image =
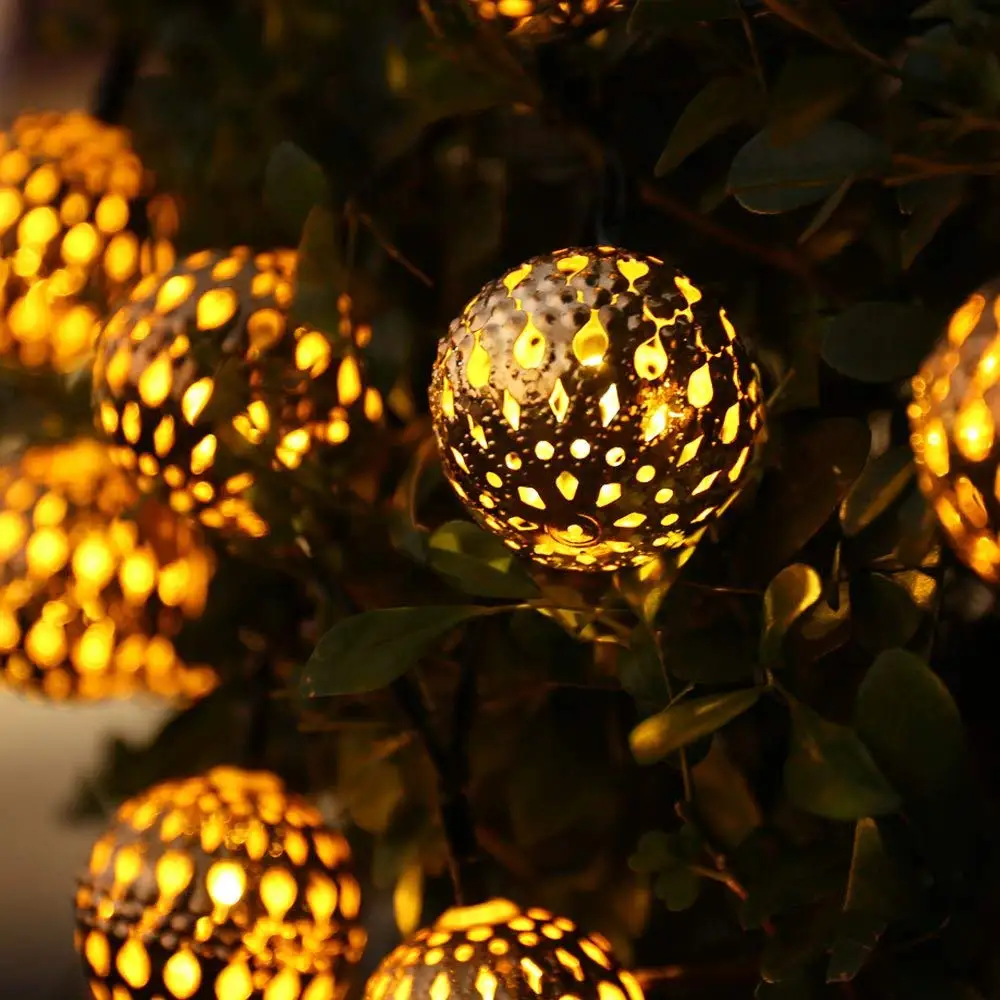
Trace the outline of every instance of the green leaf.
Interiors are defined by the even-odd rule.
[[[799,245],[805,244],[823,228],[830,220],[843,201],[853,185],[855,179],[853,175],[846,178],[836,190],[827,198],[805,230],[801,233],[797,241]]]
[[[846,122],[831,120],[820,124],[806,135],[791,143],[776,145],[768,130],[759,133],[738,152],[729,171],[728,189],[747,210],[760,214],[776,214],[825,200],[849,177],[877,176],[884,172],[890,161],[888,148],[883,141]]]
[[[798,54],[792,55],[781,70],[770,91],[768,101],[768,131],[774,144],[778,146],[804,137],[814,128],[834,115],[847,103],[866,81],[866,68],[855,58],[832,53],[817,53],[806,55]]]
[[[322,637],[304,668],[301,684],[303,695],[313,697],[365,693],[381,689],[416,665],[441,636],[471,619],[491,613],[494,609],[475,607],[441,607],[429,606],[381,609],[364,612],[341,621]]]
[[[752,792],[745,776],[733,762],[727,750],[727,741],[718,733],[712,740],[710,749],[706,757],[691,767],[691,775],[700,823],[711,843],[728,852],[738,847],[764,822],[761,809]]]
[[[669,833],[659,830],[644,832],[640,837],[634,853],[629,859],[629,867],[634,871],[640,874],[652,874],[677,863],[678,859],[673,849],[673,840]]]
[[[815,36],[833,47],[845,49],[849,51],[856,48],[856,43],[835,8],[826,0],[763,0],[763,4],[792,25]]]
[[[654,169],[655,176],[663,176],[677,167],[690,155],[711,140],[741,121],[754,118],[760,109],[760,95],[756,81],[747,77],[721,76],[710,81],[687,105],[678,120]]]
[[[854,575],[850,582],[850,594],[854,637],[872,653],[908,643],[916,633],[923,618],[923,611],[913,599],[907,588],[893,578],[876,573],[862,573]]]
[[[822,343],[821,356],[828,365],[843,375],[861,382],[880,383],[902,380],[914,375],[941,332],[941,325],[936,315],[918,306],[891,302],[861,302],[847,309],[829,322]]]
[[[849,538],[857,535],[883,514],[902,494],[914,476],[914,469],[912,451],[908,446],[900,446],[891,449],[875,459],[871,459],[840,506],[840,521],[843,532]]]
[[[630,745],[635,759],[642,764],[654,763],[694,741],[714,732],[751,708],[760,697],[760,689],[749,689],[682,701],[639,724],[630,735]]]
[[[784,770],[785,788],[792,803],[805,811],[828,819],[844,821],[892,813],[899,809],[900,799],[878,768],[861,739],[849,728],[827,721],[801,702],[789,698],[792,721],[789,751]]]
[[[427,557],[429,565],[465,593],[483,597],[507,599],[538,598],[539,590],[516,557],[499,539],[467,521],[457,520],[445,523],[433,533],[429,539]]]
[[[628,23],[628,30],[633,33],[658,29],[664,29],[702,22],[739,17],[738,0],[637,0]]]
[[[802,564],[793,564],[781,571],[770,583],[764,597],[764,624],[760,644],[760,658],[762,663],[772,667],[778,665],[782,658],[782,647],[785,637],[796,621],[819,601],[823,588],[820,576],[812,567]]]
[[[337,306],[343,269],[338,241],[339,237],[337,218],[329,208],[318,204],[310,210],[303,227],[298,248],[298,262],[295,298],[291,310],[294,322],[307,325],[325,333],[335,344],[339,334],[340,313]]]
[[[898,867],[885,850],[877,823],[873,818],[861,818],[856,825],[853,850],[838,934],[832,948],[827,970],[827,982],[844,982],[853,979],[860,971],[877,945],[889,921],[912,911],[908,883],[902,878]]]
[[[315,206],[327,204],[330,198],[330,188],[322,167],[298,146],[288,141],[279,144],[272,152],[267,164],[265,176],[264,205],[286,229],[290,236],[298,236],[310,212]]]
[[[628,647],[619,651],[617,666],[618,677],[623,689],[631,695],[642,713],[647,714],[660,710],[669,700],[666,677],[657,652],[655,638],[647,627],[638,627],[632,633]]]
[[[864,422],[848,418],[830,418],[806,424],[790,431],[784,441],[780,456],[780,467],[765,478],[732,560],[737,570],[733,577],[741,582],[766,584],[777,571],[796,556],[799,551],[826,523],[865,465],[870,451],[870,430]]]
[[[965,773],[967,754],[965,734],[958,708],[942,681],[919,657],[899,648],[881,654],[867,673],[859,689],[855,710],[855,726],[878,764],[905,796],[920,798],[932,796],[958,783]]]
[[[656,896],[663,901],[668,910],[672,912],[682,912],[693,907],[700,893],[701,877],[688,867],[677,867],[663,870],[652,885]]]
[[[901,187],[897,198],[901,211],[910,216],[909,224],[900,236],[901,261],[904,269],[908,269],[920,253],[931,241],[944,221],[956,211],[964,201],[968,179],[959,175],[954,175],[917,182]]]
[[[614,576],[614,586],[641,620],[649,626],[653,624],[664,601],[679,577],[683,568],[682,558],[688,550],[681,549],[661,555],[639,567],[617,572]]]

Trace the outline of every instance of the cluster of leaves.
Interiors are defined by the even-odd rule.
[[[559,908],[603,930],[637,963],[751,960],[761,993],[801,997],[858,977],[858,989],[970,994],[997,988],[985,919],[998,890],[990,811],[999,789],[976,773],[990,736],[967,731],[939,673],[976,592],[938,545],[932,517],[916,488],[905,426],[906,385],[950,309],[988,273],[998,247],[994,194],[1000,157],[1000,6],[975,0],[635,0],[630,17],[529,49],[474,21],[464,0],[288,0],[199,4],[109,4],[110,21],[141,37],[161,58],[133,94],[132,115],[144,154],[188,203],[188,246],[297,241],[303,258],[299,314],[332,333],[335,298],[346,289],[375,330],[368,361],[392,412],[391,438],[353,478],[349,504],[331,521],[327,496],[288,515],[304,545],[321,638],[279,702],[267,757],[312,792],[329,791],[353,826],[374,887],[394,891],[400,927],[416,926],[447,864],[440,803],[464,792],[495,889]],[[471,524],[440,474],[425,409],[425,383],[438,336],[480,284],[520,258],[598,237],[674,259],[720,291],[761,360],[772,395],[769,448],[758,480],[681,572],[670,561],[612,577],[541,572]],[[193,766],[228,755],[246,722],[240,690],[225,690],[143,748],[119,748],[90,788],[97,799],[119,797],[190,760],[176,748],[199,743]],[[207,620],[247,618],[235,607]]]

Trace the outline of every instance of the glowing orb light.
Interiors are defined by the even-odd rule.
[[[918,482],[961,560],[987,582],[1000,584],[1000,433],[1000,323],[997,312],[1000,302],[1000,281],[975,292],[952,316],[946,333],[913,380],[913,400],[909,408],[911,440],[918,467]]]
[[[174,511],[194,514],[206,525],[260,538],[270,531],[251,499],[259,467],[294,470],[307,463],[332,462],[360,423],[380,421],[384,407],[377,389],[366,387],[360,351],[370,339],[370,328],[352,323],[350,298],[340,296],[340,328],[333,339],[290,318],[298,257],[289,250],[255,255],[244,247],[225,254],[205,251],[188,258],[171,272],[144,280],[101,332],[94,371],[96,419],[115,445],[117,461],[138,473],[141,488],[165,492]]]
[[[447,910],[435,923],[395,949],[381,964],[366,985],[364,1000],[496,1000],[502,998],[549,1000],[644,1000],[638,981],[615,959],[610,944],[602,935],[581,933],[573,922],[537,907],[524,910],[508,900],[496,899],[483,904]]]
[[[287,790],[271,773],[218,767],[201,777],[162,783],[121,806],[112,827],[95,844],[76,896],[77,943],[95,1000],[339,1000],[347,989],[349,969],[360,960],[368,937],[357,921],[361,900],[359,883],[351,871],[350,847],[340,834],[325,826],[316,808]]]
[[[564,250],[533,259],[486,286],[468,305],[441,342],[430,388],[431,406],[444,469],[458,495],[481,524],[503,538],[509,546],[555,569],[612,570],[646,562],[662,549],[689,548],[741,489],[764,431],[763,397],[758,375],[724,309],[671,265],[609,247]]]
[[[169,240],[177,226],[177,209],[169,196],[151,197],[152,180],[132,148],[128,134],[80,112],[21,115],[0,138],[0,357],[10,357],[26,367],[47,366],[63,372],[77,366],[90,354],[99,321],[142,273],[173,265],[173,250]]]
[[[0,685],[54,699],[101,699],[147,692],[167,697],[199,697],[218,684],[214,670],[181,664],[171,641],[186,619],[202,614],[213,569],[213,558],[195,527],[153,500],[135,506],[140,497],[128,478],[113,464],[104,445],[82,439],[66,445],[31,447],[15,465],[0,468]]]

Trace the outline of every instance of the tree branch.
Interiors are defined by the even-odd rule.
[[[474,821],[467,793],[468,772],[467,747],[476,695],[475,673],[473,667],[463,665],[455,700],[455,731],[450,747],[445,748],[434,731],[428,709],[418,686],[411,677],[405,676],[394,681],[391,687],[397,703],[420,736],[437,775],[440,805],[440,817],[447,847],[449,870],[453,884],[456,905],[467,905],[485,899],[481,859]]]

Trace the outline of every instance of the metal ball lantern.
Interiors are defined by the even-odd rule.
[[[501,23],[510,33],[546,37],[568,28],[578,28],[594,22],[600,14],[624,10],[631,0],[469,0],[479,17],[485,21]]]
[[[1000,399],[1000,280],[975,292],[951,317],[946,333],[913,379],[913,400],[909,408],[912,445],[918,469],[918,482],[960,559],[988,583],[1000,583]]]
[[[444,469],[454,488],[476,519],[515,549],[554,569],[614,570],[647,562],[662,550],[692,548],[710,522],[734,499],[746,478],[765,427],[759,376],[725,311],[678,271],[658,260],[609,247],[564,250],[533,259],[482,288],[440,343],[430,389],[431,407]]]
[[[0,686],[53,699],[96,700],[144,692],[171,698],[197,698],[211,691],[219,681],[213,669],[184,665],[178,658],[172,640],[187,617],[198,617],[204,608],[214,563],[196,528],[151,499],[133,509],[140,496],[126,476],[112,463],[106,447],[93,441],[81,440],[64,445],[29,448],[16,464],[0,469]]]
[[[0,131],[0,357],[8,357],[25,366],[68,371],[84,361],[92,348],[98,322],[141,273],[173,265],[173,250],[169,240],[177,226],[177,208],[168,196],[152,197],[152,178],[133,150],[127,131],[106,125],[81,112],[25,114],[16,119],[8,132]]]
[[[114,443],[117,461],[136,473],[143,490],[163,489],[173,510],[196,515],[205,525],[255,537],[267,536],[270,527],[253,504],[252,492],[261,463],[282,470],[333,458],[364,421],[380,421],[384,407],[377,389],[366,387],[360,351],[371,337],[370,327],[352,323],[350,298],[340,297],[340,328],[334,339],[290,319],[298,256],[290,250],[256,254],[241,246],[226,254],[206,250],[187,258],[173,271],[144,280],[131,293],[130,300],[106,324],[98,343],[94,380],[97,423]]]
[[[325,826],[316,808],[286,790],[275,774],[217,767],[203,776],[161,784],[122,805],[112,826],[95,844],[76,895],[76,941],[95,1000],[340,1000],[349,985],[346,974],[361,958],[368,936],[358,921],[361,887],[351,870],[350,848],[341,834]]]
[[[643,1000],[643,993],[635,977],[622,968],[614,956],[609,942],[601,934],[583,934],[572,921],[537,907],[524,910],[508,900],[496,899],[482,904],[449,909],[432,925],[395,949],[381,964],[366,985],[364,1000],[493,1000],[509,998],[548,1000]]]

